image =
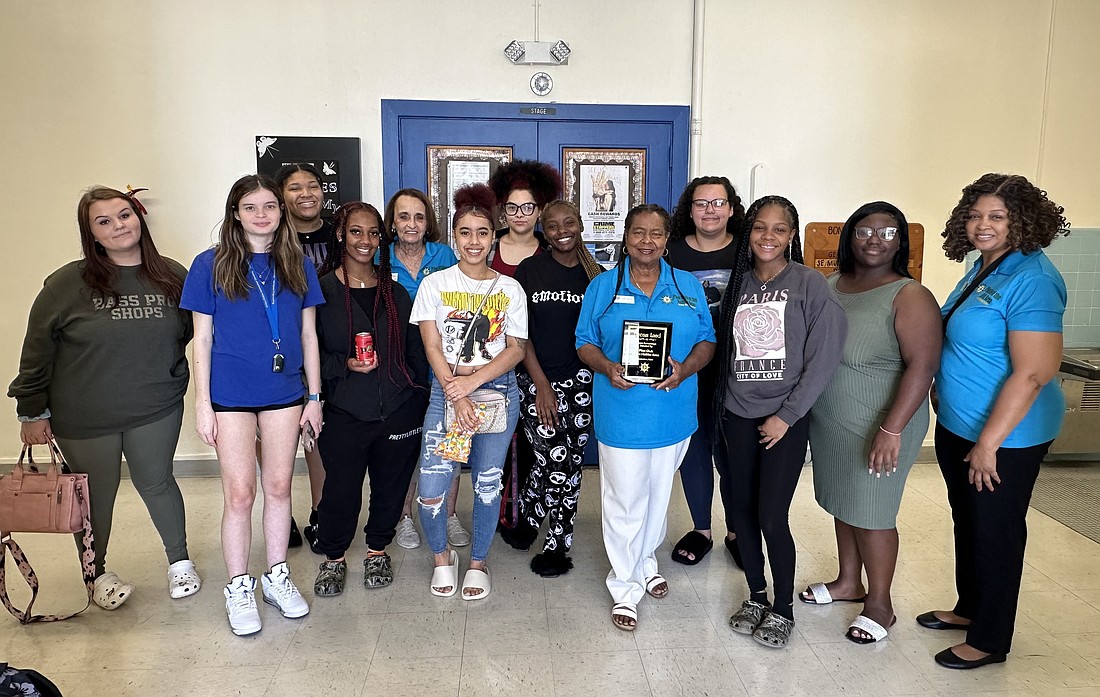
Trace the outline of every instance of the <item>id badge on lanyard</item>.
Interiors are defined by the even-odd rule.
[[[285,356],[281,353],[278,315],[277,294],[277,278],[273,269],[272,276],[272,292],[270,302],[259,280],[250,261],[249,266],[250,274],[260,295],[263,302],[271,333],[274,350],[272,361],[272,373],[282,373],[285,366]]]

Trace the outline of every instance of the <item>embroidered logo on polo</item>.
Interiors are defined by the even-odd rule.
[[[986,305],[990,305],[994,300],[998,300],[1002,297],[998,290],[984,283],[983,283],[978,286],[974,292],[974,294],[978,301]]]

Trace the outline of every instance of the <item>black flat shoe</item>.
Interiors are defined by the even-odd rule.
[[[299,529],[293,517],[292,516],[288,544],[288,548],[298,548],[302,546],[303,540]]]
[[[937,664],[950,669],[967,670],[981,667],[990,664],[1006,662],[1006,654],[991,654],[981,659],[971,660],[962,659],[953,652],[951,648],[948,648],[935,655],[935,660]]]
[[[736,539],[731,540],[726,536],[724,543],[735,564],[739,569],[744,570],[744,568],[740,552]]]
[[[929,611],[916,617],[916,621],[923,627],[935,630],[968,630],[970,625],[947,622],[936,617],[934,611]]]

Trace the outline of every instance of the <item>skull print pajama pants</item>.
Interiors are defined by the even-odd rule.
[[[534,450],[535,461],[529,476],[520,491],[520,515],[536,530],[540,528],[544,518],[549,518],[544,551],[568,552],[571,548],[582,474],[581,468],[585,446],[588,440],[592,422],[592,372],[587,368],[583,368],[571,378],[551,383],[557,405],[558,425],[549,427],[540,423],[536,407],[536,387],[527,372],[517,370],[521,404],[520,415],[524,433]]]

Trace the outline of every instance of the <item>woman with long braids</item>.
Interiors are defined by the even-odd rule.
[[[793,614],[795,547],[788,520],[789,510],[805,458],[810,410],[840,362],[846,333],[846,318],[821,274],[803,265],[797,212],[790,200],[769,195],[754,202],[746,213],[745,229],[738,244],[737,262],[719,312],[718,389],[715,393],[715,423],[720,425],[720,443],[730,484],[730,512],[750,594],[729,620],[732,630],[750,635],[763,646],[786,647],[794,627]],[[773,601],[768,600],[762,543],[766,541],[773,582]]]
[[[719,307],[736,262],[737,238],[741,231],[745,213],[741,200],[727,177],[703,176],[694,178],[685,188],[673,212],[672,237],[668,245],[668,263],[675,268],[691,272],[703,285],[716,327]],[[711,404],[715,388],[716,368],[713,360],[699,372],[698,429],[694,435],[679,470],[685,497],[694,526],[673,547],[671,560],[688,565],[697,564],[713,547],[711,519],[715,467],[711,445],[714,428]],[[728,482],[720,476],[719,489],[726,515],[724,521],[724,545],[739,568],[741,564],[729,512]]]
[[[636,205],[626,216],[623,246],[625,253],[616,268],[595,277],[586,292],[577,326],[576,346],[580,357],[596,374],[593,387],[594,428],[599,448],[603,537],[612,570],[605,581],[614,603],[610,613],[615,628],[633,632],[638,622],[637,604],[646,595],[662,600],[670,591],[667,581],[658,571],[656,549],[665,539],[668,506],[674,477],[696,427],[697,373],[713,356],[715,343],[711,316],[701,283],[688,272],[675,270],[661,259],[672,227],[668,213],[656,204]],[[627,321],[671,324],[668,364],[660,379],[647,385],[626,379],[624,325]]]
[[[309,607],[291,579],[287,559],[293,467],[300,430],[321,431],[320,376],[314,307],[324,302],[313,265],[304,255],[284,207],[279,187],[267,176],[249,175],[236,180],[228,194],[217,246],[196,256],[186,280],[180,306],[193,312],[195,328],[194,365],[196,400],[196,429],[203,442],[216,448],[221,474],[224,502],[220,547],[230,579],[224,590],[228,619],[234,635],[258,633],[262,625],[254,594],[256,580],[247,572],[252,539],[252,513],[256,491],[256,438],[258,429],[263,445],[259,479],[263,488],[263,526],[268,572],[261,577],[263,599],[289,619],[308,615]]]
[[[530,338],[521,370],[517,371],[521,403],[520,417],[524,434],[534,451],[534,464],[526,480],[520,484],[520,519],[514,530],[502,529],[502,537],[507,541],[518,540],[523,548],[531,546],[545,517],[549,520],[543,551],[531,558],[531,570],[544,577],[555,577],[570,571],[573,561],[567,556],[571,547],[582,474],[581,467],[591,425],[592,373],[577,355],[573,339],[588,282],[603,271],[582,242],[583,222],[578,208],[568,201],[555,201],[546,205],[540,218],[551,252],[523,260],[514,276],[528,294]]]
[[[366,529],[367,556],[364,561],[364,585],[369,588],[385,587],[393,581],[393,567],[385,548],[393,539],[404,498],[419,454],[421,426],[427,402],[427,364],[418,329],[409,323],[412,302],[404,288],[391,278],[389,249],[382,243],[383,219],[376,209],[368,203],[351,202],[341,205],[333,219],[335,230],[320,283],[326,302],[317,312],[317,332],[321,355],[321,374],[325,397],[324,412],[325,433],[318,441],[327,474],[318,512],[317,547],[325,555],[313,588],[318,596],[336,596],[344,590],[347,571],[345,554],[354,537],[362,505],[364,477],[370,474],[370,496]],[[371,335],[373,352],[360,356],[355,341],[363,332]],[[375,252],[381,252],[379,265],[374,265]]]

